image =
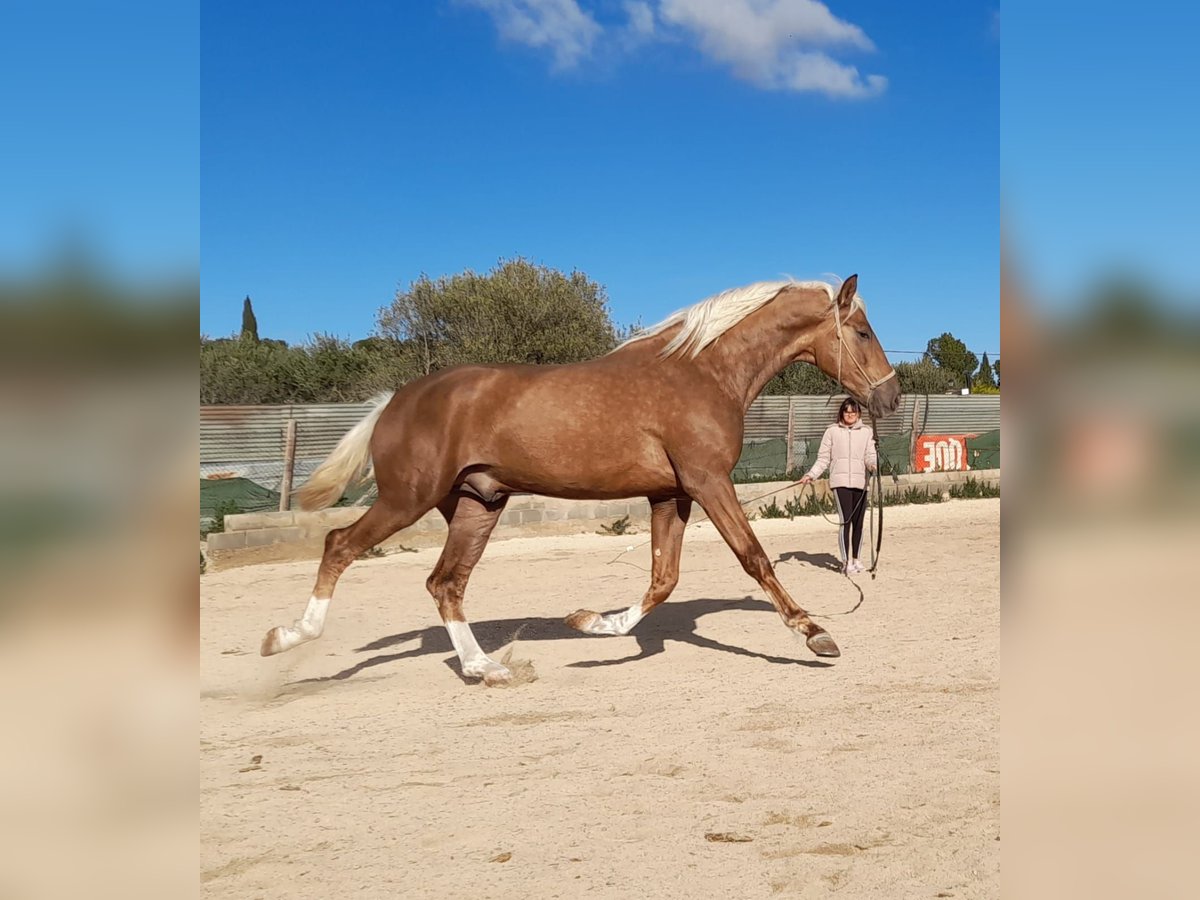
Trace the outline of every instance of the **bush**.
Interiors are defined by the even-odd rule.
[[[214,509],[214,516],[212,522],[208,528],[201,531],[202,539],[213,533],[223,533],[225,529],[225,516],[230,515],[240,514],[242,511],[237,502],[231,499],[218,501]]]
[[[772,497],[771,504],[759,507],[759,514],[763,519],[780,518],[792,519],[798,516],[806,516],[828,514],[834,511],[834,505],[831,499],[818,500],[815,493],[804,493],[787,499],[781,508],[776,499]]]
[[[949,490],[950,496],[955,499],[995,498],[1000,496],[1000,490],[999,485],[993,485],[968,477],[966,481],[958,485],[952,485]]]
[[[635,534],[636,532],[631,525],[629,515],[626,515],[621,518],[616,520],[610,525],[601,525],[597,533],[618,536]]]
[[[470,271],[434,280],[423,275],[377,314],[377,334],[352,343],[330,335],[316,334],[303,344],[292,346],[247,332],[243,337],[201,338],[200,359],[201,404],[270,404],[358,402],[444,367],[468,363],[568,363],[592,358],[610,351],[627,332],[613,324],[604,288],[579,271],[566,274],[519,259],[503,261],[483,276]]]
[[[927,487],[917,486],[910,486],[902,492],[898,492],[894,494],[885,494],[884,501],[884,506],[939,503],[943,502],[944,498],[940,490],[931,490]]]
[[[610,317],[605,289],[579,271],[568,274],[518,258],[500,261],[493,270],[481,275],[471,271],[434,280],[423,274],[406,290],[398,291],[392,303],[378,312],[379,335],[413,346],[419,374],[463,363],[510,363],[551,364],[577,362],[601,355],[616,347],[618,332]]]
[[[772,498],[771,503],[760,507],[758,512],[762,519],[792,518],[783,508],[779,507],[776,499]]]

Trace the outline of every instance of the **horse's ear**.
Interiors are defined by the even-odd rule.
[[[847,308],[853,300],[855,296],[857,287],[857,274],[853,274],[842,283],[837,300],[838,306],[843,309]]]

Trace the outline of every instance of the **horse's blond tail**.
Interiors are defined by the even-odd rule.
[[[371,476],[373,468],[370,453],[370,441],[378,420],[394,392],[385,392],[371,400],[375,407],[344,436],[327,459],[322,462],[305,483],[295,494],[302,510],[317,510],[327,508],[338,501],[352,481],[365,481]]]

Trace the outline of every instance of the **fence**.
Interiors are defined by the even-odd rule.
[[[957,468],[998,468],[999,460],[1000,397],[996,395],[905,395],[896,414],[872,423],[880,439],[880,451],[885,473],[903,474],[919,469],[926,472],[951,466],[925,463],[916,453],[918,438],[929,433],[946,437],[946,445],[959,448],[961,459],[978,464],[953,466]],[[789,473],[801,472],[811,466],[818,450],[820,439],[845,395],[826,396],[778,396],[757,398],[746,414],[743,452],[733,473],[736,481],[771,480]],[[980,439],[976,447],[966,447],[968,441]],[[985,451],[989,465],[983,465]],[[951,456],[947,450],[942,458]]]
[[[231,509],[234,504],[242,513],[290,508],[290,485],[299,485],[334,448],[338,442],[371,408],[370,403],[262,406],[201,406],[200,411],[200,437],[201,519],[212,519],[220,509]]]
[[[367,404],[316,404],[276,406],[201,406],[200,435],[201,520],[209,520],[226,511],[255,512],[290,508],[290,486],[301,484],[344,435],[371,407]],[[999,468],[999,399],[998,395],[907,395],[896,414],[875,423],[885,472],[900,474],[915,470]],[[822,435],[845,395],[833,396],[774,396],[757,398],[746,414],[743,452],[733,473],[736,482],[769,481],[810,467]]]

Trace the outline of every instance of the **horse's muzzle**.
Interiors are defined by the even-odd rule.
[[[892,378],[875,387],[871,392],[866,404],[873,418],[878,419],[892,415],[899,407],[902,394],[898,379]]]

